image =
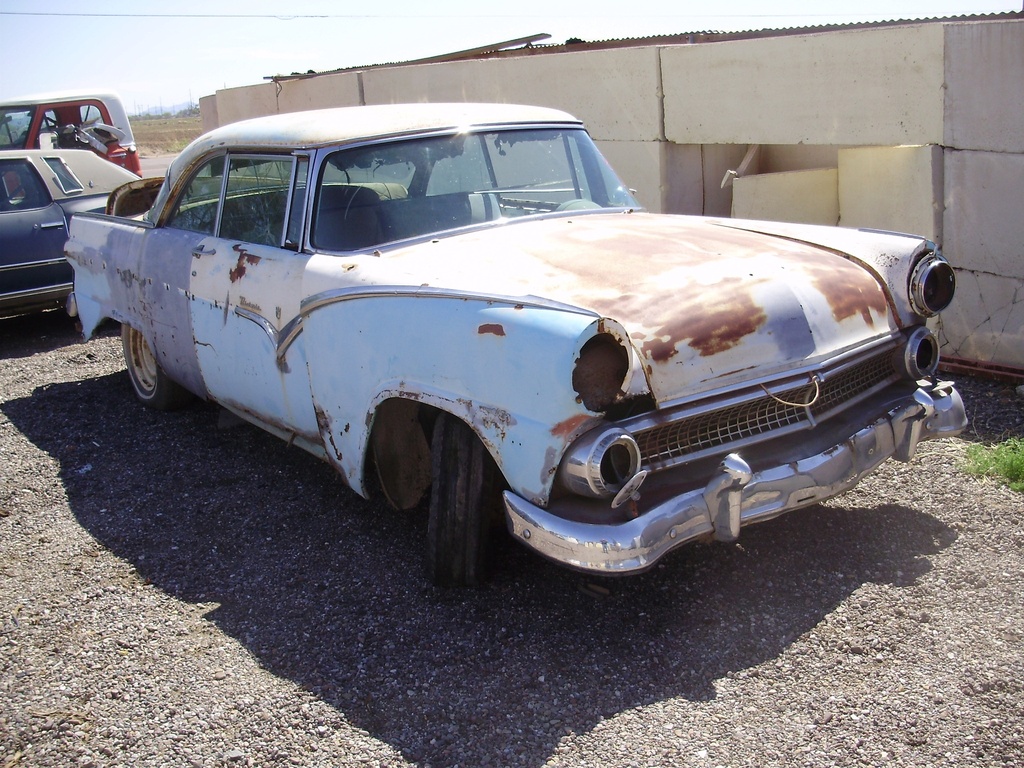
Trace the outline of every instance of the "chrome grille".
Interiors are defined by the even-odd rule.
[[[785,428],[811,421],[811,414],[816,418],[832,413],[850,404],[862,395],[895,377],[891,349],[831,375],[826,373],[816,401],[814,384],[804,385],[778,393],[773,397],[767,394],[742,403],[686,417],[633,432],[640,448],[643,466],[664,466],[742,441],[777,432]],[[815,400],[810,407],[797,405]]]
[[[826,414],[848,403],[853,399],[876,386],[893,378],[895,373],[891,351],[873,357],[840,373],[829,379],[818,400],[811,409],[816,417]]]

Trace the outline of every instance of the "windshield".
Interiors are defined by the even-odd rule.
[[[0,150],[17,149],[25,149],[28,141],[28,136],[35,108],[28,105],[28,107],[6,107],[0,108]]]
[[[375,144],[331,153],[321,168],[312,235],[313,246],[327,250],[353,250],[464,227],[565,211],[639,207],[634,198],[616,176],[583,129],[553,128],[470,133]]]

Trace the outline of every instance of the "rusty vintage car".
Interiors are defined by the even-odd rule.
[[[834,497],[888,458],[909,461],[921,441],[957,434],[966,425],[963,404],[952,384],[936,379],[940,345],[927,324],[954,296],[954,273],[935,245],[918,237],[869,231],[646,213],[603,159],[579,120],[556,110],[496,104],[422,104],[346,108],[259,118],[222,127],[196,140],[174,161],[153,200],[152,182],[114,194],[111,215],[76,215],[66,251],[75,269],[74,305],[87,336],[107,317],[121,323],[125,360],[137,396],[148,406],[170,409],[193,395],[210,400],[329,462],[360,496],[379,489],[398,509],[427,508],[427,571],[438,584],[473,584],[486,572],[488,538],[503,519],[513,538],[547,558],[586,572],[622,574],[646,569],[675,547],[696,539],[735,540],[743,526]]]

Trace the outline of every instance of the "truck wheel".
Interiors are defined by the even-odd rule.
[[[496,468],[491,457],[475,434],[463,421],[443,412],[435,422],[432,440],[432,485],[429,514],[427,552],[428,574],[437,586],[469,586],[477,584],[483,578],[486,552],[491,526],[491,506],[496,495]]]
[[[193,395],[168,377],[159,365],[143,334],[126,324],[122,324],[122,340],[123,352],[130,379],[137,398],[146,406],[158,410],[171,410],[182,407],[192,399]]]

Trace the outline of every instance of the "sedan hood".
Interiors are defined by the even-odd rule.
[[[396,271],[409,274],[409,284],[487,293],[491,295],[537,297],[575,306],[619,322],[629,334],[656,401],[662,404],[749,379],[752,369],[762,376],[821,360],[875,338],[888,336],[896,327],[885,292],[874,274],[840,254],[798,240],[732,228],[727,223],[697,217],[618,213],[515,222],[382,252],[379,265],[393,278]]]

